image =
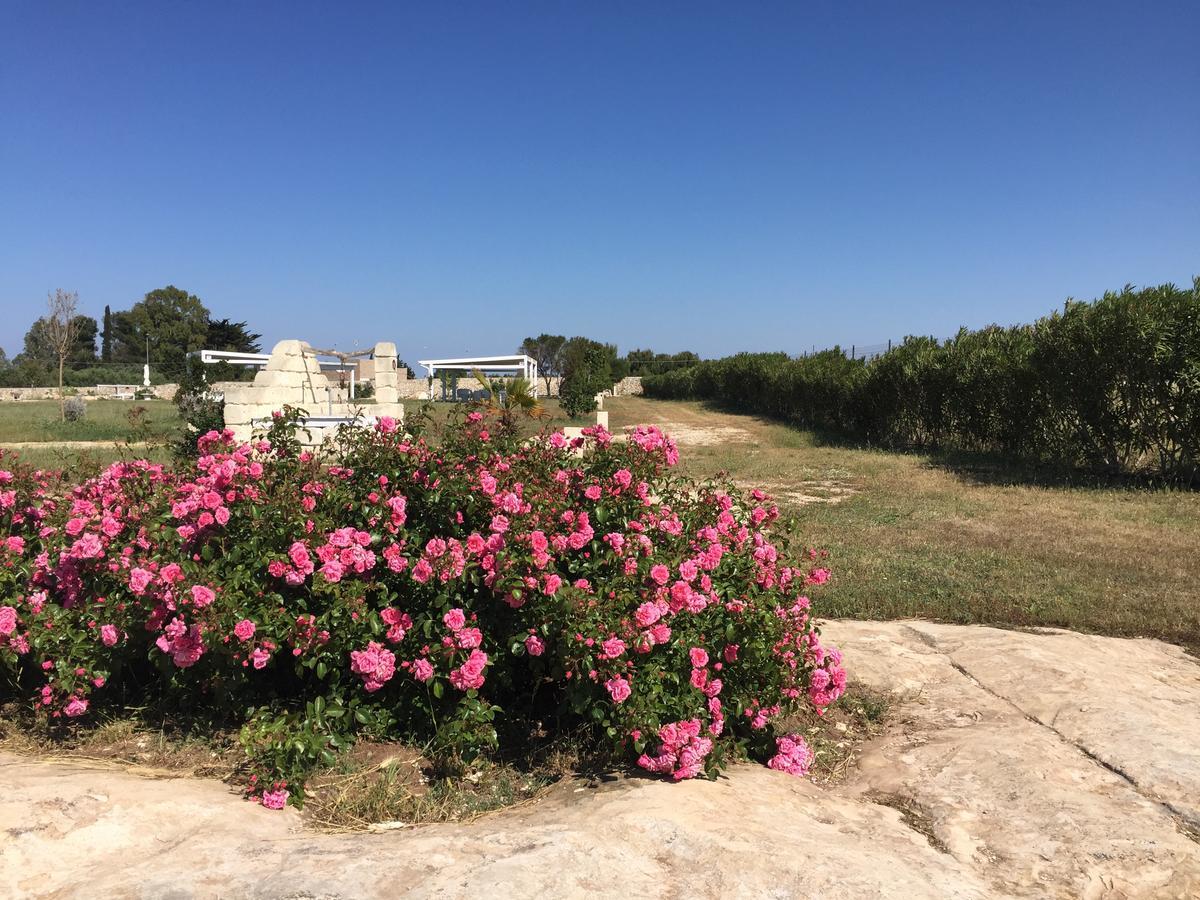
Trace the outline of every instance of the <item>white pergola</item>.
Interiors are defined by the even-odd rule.
[[[214,364],[223,362],[233,365],[264,369],[271,358],[271,354],[206,350],[208,349],[190,352],[188,356],[197,356],[203,364]],[[318,360],[321,372],[349,372],[349,395],[351,399],[355,398],[357,363],[324,361]]]
[[[485,374],[519,375],[529,382],[534,396],[537,397],[538,381],[538,368],[536,360],[522,353],[516,355],[419,360],[419,365],[426,367],[428,379],[434,378],[439,371],[479,371]]]

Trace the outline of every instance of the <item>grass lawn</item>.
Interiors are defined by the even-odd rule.
[[[835,581],[819,595],[822,616],[876,619],[919,617],[962,623],[1061,627],[1112,635],[1161,637],[1200,653],[1200,493],[1115,487],[1068,487],[1031,484],[1021,473],[998,466],[952,467],[935,457],[825,445],[812,434],[760,419],[708,409],[700,404],[619,398],[607,401],[613,429],[640,421],[663,424],[680,439],[683,468],[700,477],[723,471],[745,486],[761,486],[777,497],[785,514],[794,517],[793,533],[801,544],[829,549]]]
[[[178,427],[179,421],[175,404],[162,400],[127,401],[123,400],[93,400],[87,402],[87,414],[83,420],[76,422],[61,422],[59,401],[0,402],[0,446],[16,443],[37,443],[139,441],[162,436]],[[135,425],[131,420],[131,413],[141,408],[144,425]]]

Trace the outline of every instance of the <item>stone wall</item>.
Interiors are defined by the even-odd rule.
[[[639,396],[643,393],[641,376],[627,376],[615,384],[611,392],[612,396]]]
[[[309,344],[296,340],[286,340],[276,343],[266,367],[258,372],[252,382],[224,382],[219,387],[224,396],[226,426],[232,430],[238,440],[248,440],[255,427],[269,420],[272,414],[287,406],[305,409],[310,417],[306,444],[319,445],[337,429],[337,423],[326,421],[331,418],[351,419],[357,415],[403,419],[404,407],[399,402],[397,362],[394,343],[380,343],[375,346],[373,380],[375,391],[375,403],[365,404],[350,402],[343,391],[331,385],[321,370],[318,358]]]
[[[143,394],[149,393],[153,399],[172,400],[179,386],[173,383],[156,385],[146,388],[141,385],[102,385],[83,387],[67,388],[72,392],[68,396],[78,396],[87,400],[100,399],[129,399],[124,395],[136,396],[139,392]],[[0,391],[0,402],[14,402],[38,400],[58,400],[58,387],[2,387]]]
[[[401,382],[401,395],[412,399],[429,399],[428,381],[424,377]],[[482,398],[483,393],[473,376],[465,372],[458,378],[458,394],[461,399]],[[550,397],[559,397],[560,378],[553,376],[550,380]],[[547,379],[540,377],[537,380],[538,398],[546,399]],[[442,389],[440,379],[433,379],[432,393],[435,400],[442,400]]]

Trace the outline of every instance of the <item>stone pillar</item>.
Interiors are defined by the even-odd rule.
[[[373,349],[374,371],[373,381],[376,401],[382,404],[391,404],[399,402],[397,360],[397,350],[395,344],[391,342],[378,342]]]

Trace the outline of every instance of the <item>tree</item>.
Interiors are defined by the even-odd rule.
[[[596,409],[595,395],[607,390],[628,372],[628,363],[618,358],[616,345],[605,344],[577,335],[564,343],[561,356],[562,376],[560,396],[564,410],[574,418]]]
[[[112,314],[113,337],[112,352],[116,361],[139,362],[145,358],[148,344],[150,362],[172,373],[181,374],[186,369],[186,353],[204,348],[208,335],[210,313],[199,298],[171,285],[148,293],[128,311]]]
[[[76,313],[78,301],[77,293],[57,289],[47,297],[48,314],[44,320],[44,330],[47,338],[57,357],[61,420],[66,422],[66,409],[63,382],[65,363],[75,346],[80,333],[80,317]],[[94,330],[93,332],[93,355],[94,353]],[[94,328],[95,321],[91,320]]]
[[[673,354],[657,353],[648,349],[636,349],[629,352],[626,357],[630,374],[637,375],[647,375],[660,374],[693,365],[700,361],[699,356],[692,351],[685,351]]]
[[[209,318],[207,322],[207,331],[204,349],[248,353],[261,353],[259,341],[262,335],[249,332],[247,322],[233,322],[227,318],[216,320]]]
[[[57,350],[50,333],[49,317],[41,317],[33,323],[24,337],[23,362],[41,364],[51,367],[56,364],[58,359]],[[95,343],[97,331],[97,323],[93,318],[76,314],[74,325],[75,332],[72,345],[69,349],[66,361],[74,367],[92,366],[96,362]]]
[[[539,373],[546,381],[546,391],[548,397],[551,392],[551,382],[554,377],[561,376],[562,351],[567,339],[561,335],[552,335],[544,333],[535,338],[527,337],[518,349],[519,352],[529,356],[537,362]]]
[[[106,304],[104,309],[103,324],[103,328],[101,342],[101,361],[105,363],[111,362],[112,356],[112,315],[110,306]]]

